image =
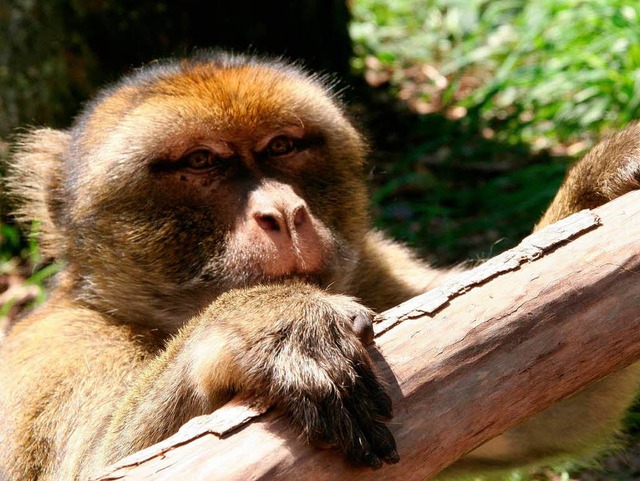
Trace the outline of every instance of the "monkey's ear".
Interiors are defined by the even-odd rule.
[[[14,201],[16,218],[25,223],[36,221],[41,247],[45,255],[58,258],[65,250],[65,237],[62,233],[65,199],[63,191],[63,157],[69,148],[71,135],[67,132],[43,128],[31,131],[19,137],[8,166],[7,181],[8,192]]]

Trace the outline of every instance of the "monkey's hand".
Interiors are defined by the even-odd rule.
[[[233,370],[233,389],[262,396],[284,411],[312,444],[336,447],[353,462],[379,468],[383,462],[394,463],[399,460],[393,436],[383,421],[392,417],[391,401],[375,375],[370,358],[354,330],[363,325],[370,325],[371,311],[346,296],[330,295],[309,285],[293,285],[263,286],[227,292],[211,305],[200,317],[199,328],[192,334],[201,339],[205,329],[208,339],[223,339],[227,367]],[[199,383],[210,384],[228,376],[201,370]],[[201,361],[195,359],[193,364],[202,366]],[[196,353],[203,354],[202,349],[195,349]]]

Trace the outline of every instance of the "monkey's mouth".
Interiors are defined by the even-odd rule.
[[[197,284],[206,291],[223,292],[229,289],[253,287],[257,285],[302,283],[312,285],[332,291],[344,289],[349,286],[360,254],[347,243],[334,238],[328,248],[313,262],[308,262],[304,254],[297,258],[262,256],[255,253],[227,247],[227,251],[210,260],[199,272]]]
[[[259,283],[264,284],[286,284],[303,283],[317,285],[323,287],[325,276],[318,272],[312,273],[294,273],[285,275],[273,276],[264,276]]]
[[[323,268],[302,272],[296,269],[277,273],[271,273],[265,272],[255,266],[245,269],[227,266],[219,267],[210,266],[203,270],[194,281],[190,283],[192,288],[199,285],[198,289],[220,291],[237,288],[249,288],[257,285],[272,284],[282,284],[303,283],[325,288],[334,282],[339,273],[329,267],[323,266]]]
[[[234,287],[252,287],[256,285],[273,284],[290,284],[301,283],[315,285],[319,287],[326,288],[332,281],[332,277],[331,273],[324,271],[317,270],[312,272],[293,272],[274,275],[259,272],[243,273],[242,278]]]

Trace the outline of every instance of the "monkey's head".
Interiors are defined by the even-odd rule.
[[[214,54],[149,66],[100,93],[68,131],[37,130],[23,137],[15,156],[10,178],[12,189],[26,200],[20,212],[26,218],[40,220],[44,247],[66,264],[63,278],[84,302],[134,322],[154,321],[175,327],[222,292],[235,287],[297,279],[339,289],[348,283],[368,226],[366,187],[362,178],[365,144],[325,85],[317,78],[287,64],[244,57]]]

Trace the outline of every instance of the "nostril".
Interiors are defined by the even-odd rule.
[[[280,224],[275,216],[270,214],[255,214],[254,217],[256,221],[261,228],[266,231],[270,231],[279,232],[281,228]]]
[[[302,226],[305,223],[307,216],[305,207],[301,206],[301,207],[296,208],[293,214],[293,222],[295,227],[298,228]]]

